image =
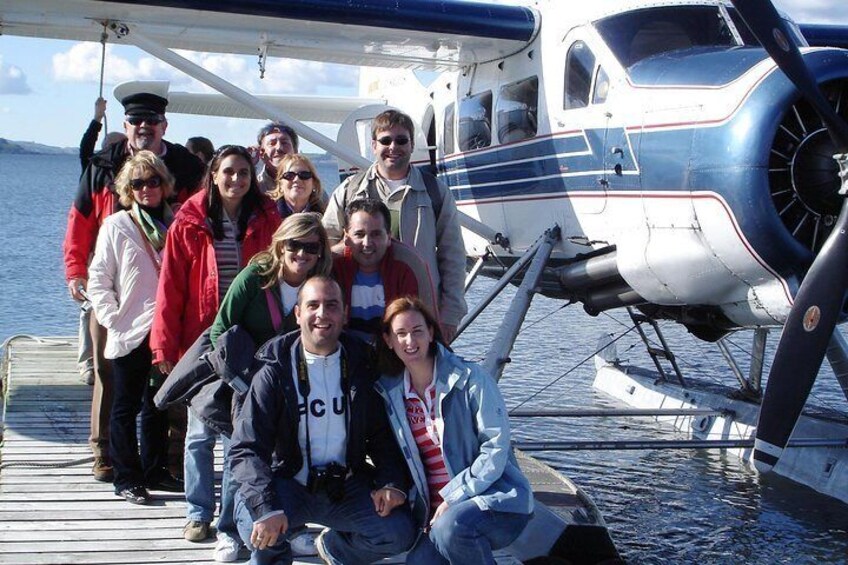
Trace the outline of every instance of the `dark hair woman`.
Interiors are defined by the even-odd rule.
[[[213,322],[222,299],[234,278],[255,254],[267,248],[281,219],[273,202],[261,193],[248,151],[242,146],[226,145],[218,149],[209,165],[204,189],[185,202],[177,214],[166,243],[162,272],[158,287],[156,312],[151,337],[154,361],[164,373],[169,373],[173,366],[194,342]],[[208,537],[215,507],[213,452],[217,434],[189,412],[185,444],[185,478],[188,522],[183,535],[188,541],[201,541]],[[219,542],[227,550],[239,543],[231,509],[223,508],[218,524]]]
[[[444,346],[437,321],[418,298],[402,297],[389,304],[384,312],[382,341],[378,343],[379,359],[383,373],[377,386],[385,401],[390,420],[406,457],[415,487],[413,495],[413,513],[423,531],[405,559],[408,564],[438,564],[495,563],[491,551],[507,546],[515,540],[529,521],[533,510],[533,497],[529,483],[519,468],[510,444],[510,432],[505,404],[494,380],[478,364],[465,361]]]

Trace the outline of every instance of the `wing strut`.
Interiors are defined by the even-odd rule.
[[[132,26],[127,26],[129,31],[124,39],[155,57],[167,63],[224,95],[246,106],[273,121],[281,121],[293,126],[301,137],[326,150],[351,166],[366,168],[372,164],[357,152],[336,142],[314,129],[295,119],[287,113],[267,103],[210,72],[202,67],[164,47],[160,44],[148,38]],[[116,23],[111,28],[116,29]]]

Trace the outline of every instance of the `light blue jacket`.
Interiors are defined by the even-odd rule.
[[[529,482],[520,470],[511,447],[508,415],[505,404],[495,381],[478,364],[467,362],[439,344],[436,361],[436,417],[443,420],[443,429],[438,429],[448,474],[451,479],[439,493],[449,505],[473,498],[482,509],[528,514],[533,510],[533,496]],[[407,420],[402,375],[383,375],[375,386],[385,402],[391,426],[400,445],[414,482],[414,488],[410,495],[414,516],[421,525],[428,519],[430,513],[425,469]]]

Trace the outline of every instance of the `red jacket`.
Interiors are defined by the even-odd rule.
[[[68,216],[68,222],[63,247],[66,280],[77,278],[88,278],[88,260],[94,249],[99,229],[106,217],[122,208],[114,191],[113,181],[128,157],[127,141],[110,145],[92,156],[80,179],[77,194]],[[180,201],[200,186],[205,168],[200,160],[180,145],[163,141],[167,151],[162,159],[176,180],[175,195]]]
[[[393,238],[380,265],[380,275],[384,290],[385,302],[387,306],[396,298],[406,296],[418,296],[438,319],[438,311],[435,291],[427,265],[413,248]],[[358,268],[349,247],[345,247],[343,255],[335,255],[333,263],[333,275],[342,289],[345,305],[350,306],[352,288]]]
[[[150,342],[154,362],[169,361],[175,364],[203,331],[213,323],[219,307],[221,298],[218,293],[218,273],[212,232],[207,222],[206,189],[190,198],[182,205],[168,231],[157,293],[155,314],[150,336]],[[240,268],[244,267],[255,254],[268,248],[274,233],[281,221],[275,205],[269,198],[263,196],[261,209],[251,217],[243,239]]]

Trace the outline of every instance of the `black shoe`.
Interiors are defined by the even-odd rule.
[[[157,481],[151,482],[148,486],[151,490],[155,490],[178,493],[183,493],[185,489],[184,482],[181,480],[174,477],[169,473]]]
[[[144,486],[139,485],[121,490],[115,494],[122,497],[127,501],[133,504],[141,505],[145,505],[149,503],[151,499],[151,497],[147,490]]]

